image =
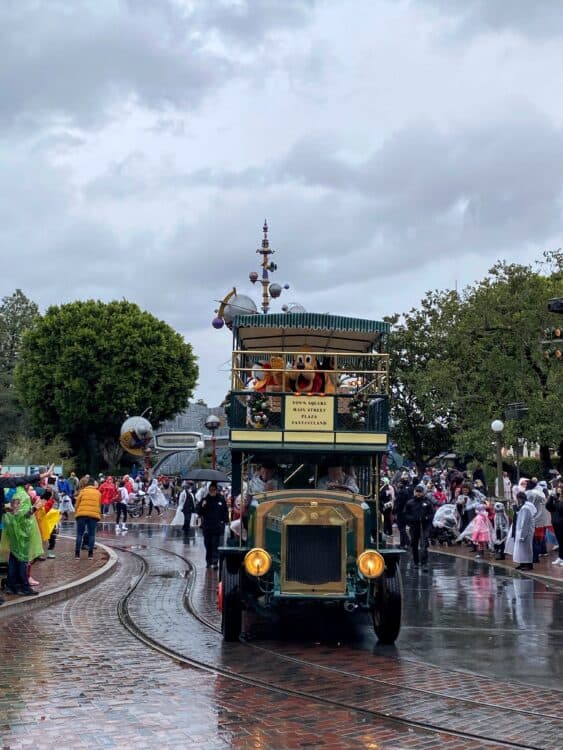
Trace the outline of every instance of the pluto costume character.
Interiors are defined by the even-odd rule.
[[[334,383],[333,377],[329,372],[332,365],[332,359],[319,357],[308,347],[302,347],[294,360],[292,368],[288,371],[287,380],[290,390],[299,395],[323,395],[327,393],[335,393],[336,389]]]

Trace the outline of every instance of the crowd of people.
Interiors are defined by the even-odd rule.
[[[142,512],[147,511],[147,515],[158,514],[174,500],[176,484],[167,478],[154,478],[148,483],[141,477],[133,478],[128,475],[116,478],[100,474],[96,479],[87,474],[79,479],[73,471],[67,476],[53,474],[53,466],[42,472],[24,476],[0,476],[0,562],[7,562],[7,576],[2,579],[2,591],[21,596],[36,596],[39,583],[32,575],[32,565],[37,562],[56,558],[55,548],[60,522],[74,520],[76,525],[75,558],[79,559],[84,549],[89,559],[94,557],[97,523],[114,517],[116,533],[127,533],[128,509],[131,503],[142,503]],[[0,605],[5,600],[0,595]]]
[[[7,593],[23,596],[37,596],[40,583],[31,574],[34,563],[56,558],[55,548],[60,521],[75,521],[75,534],[74,555],[78,561],[85,550],[88,559],[94,558],[97,525],[101,522],[114,522],[116,534],[127,534],[128,515],[133,506],[137,509],[136,516],[160,516],[166,508],[176,506],[176,512],[171,524],[182,527],[185,540],[196,541],[196,529],[200,527],[205,545],[207,566],[215,569],[218,565],[218,550],[225,527],[229,523],[230,486],[226,485],[223,493],[216,482],[204,483],[199,487],[178,478],[154,477],[148,482],[142,474],[134,477],[127,474],[117,477],[101,474],[96,478],[87,474],[79,479],[73,471],[67,477],[54,475],[51,467],[40,473],[24,476],[0,476],[1,499],[0,506],[0,562],[7,562],[7,576],[2,579],[2,588]],[[0,595],[0,605],[5,600]]]
[[[423,567],[427,564],[429,544],[438,537],[437,528],[448,528],[446,521],[450,521],[451,543],[468,543],[478,560],[490,554],[500,560],[510,554],[520,570],[531,570],[540,557],[557,552],[551,564],[563,567],[563,480],[558,474],[549,482],[532,478],[522,478],[513,486],[506,473],[503,479],[503,500],[487,497],[483,476],[479,473],[474,475],[456,470],[438,470],[429,469],[421,478],[412,470],[406,470],[382,477],[378,503],[383,517],[383,532],[391,542],[394,524],[397,528],[400,547],[411,549],[414,565]]]
[[[137,509],[136,515],[159,515],[169,506],[177,507],[170,525],[182,527],[185,541],[196,541],[196,528],[201,527],[208,568],[218,568],[218,551],[226,525],[237,535],[245,535],[243,519],[249,501],[255,494],[279,489],[283,486],[274,463],[264,460],[243,487],[242,497],[232,498],[230,485],[207,482],[198,486],[178,478],[154,477],[148,482],[143,476],[84,476],[79,479],[73,471],[68,477],[53,475],[52,467],[35,475],[16,477],[0,476],[0,559],[8,562],[8,574],[2,583],[5,591],[23,596],[36,596],[38,583],[30,573],[33,562],[54,558],[59,522],[73,517],[76,525],[75,556],[79,560],[83,549],[91,559],[94,554],[97,523],[114,520],[116,534],[127,534],[128,513],[133,506]],[[510,554],[520,570],[531,570],[540,557],[556,552],[552,565],[563,567],[563,479],[557,475],[549,482],[523,477],[514,486],[505,474],[503,481],[504,502],[487,496],[483,475],[453,470],[429,470],[420,476],[412,469],[383,475],[380,482],[379,501],[383,533],[392,544],[396,527],[399,546],[411,550],[414,566],[427,566],[429,545],[437,540],[469,545],[478,559],[494,554],[498,560]],[[353,469],[332,462],[316,483],[318,489],[359,491]]]

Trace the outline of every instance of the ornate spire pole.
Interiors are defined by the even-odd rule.
[[[277,270],[277,265],[269,260],[269,256],[274,254],[275,251],[270,248],[268,237],[268,225],[265,219],[263,227],[263,237],[261,247],[255,251],[263,256],[261,265],[262,269],[262,276],[261,280],[262,290],[262,310],[265,315],[268,312],[270,304],[270,285],[268,272]]]
[[[277,270],[277,264],[271,261],[270,257],[275,251],[270,248],[268,236],[268,225],[265,219],[263,227],[263,237],[260,248],[255,251],[262,256],[261,268],[261,279],[258,272],[252,271],[249,275],[250,283],[255,284],[259,279],[262,287],[262,313],[267,314],[270,308],[270,300],[280,297],[283,290],[281,285],[277,283],[270,283],[269,274]],[[232,290],[220,302],[220,306],[216,311],[216,316],[212,322],[213,328],[220,329],[226,324],[231,329],[235,315],[254,314],[258,311],[255,302],[250,298],[237,292],[234,286]],[[289,289],[289,284],[284,284],[283,289]],[[285,306],[281,310],[288,311],[289,307]]]

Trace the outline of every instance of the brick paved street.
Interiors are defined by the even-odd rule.
[[[35,562],[31,570],[31,574],[40,584],[34,587],[39,591],[44,591],[57,586],[64,586],[80,579],[103,566],[108,561],[108,555],[102,550],[96,551],[93,559],[87,559],[87,553],[83,550],[80,562],[74,559],[74,539],[64,536],[59,536],[55,550],[56,558]],[[7,601],[20,600],[20,598],[6,593]]]
[[[177,533],[158,522],[118,536],[110,523],[100,528],[99,542],[120,548],[117,572],[90,591],[38,612],[4,618],[0,679],[0,737],[3,748],[103,747],[108,748],[200,747],[205,748],[394,748],[482,748],[481,742],[438,737],[435,733],[406,728],[369,715],[371,708],[416,719],[434,716],[442,726],[463,726],[476,709],[462,710],[463,700],[478,697],[504,709],[504,725],[499,725],[492,708],[479,712],[479,719],[491,722],[491,737],[496,732],[515,738],[535,737],[532,747],[555,748],[559,739],[550,716],[559,699],[561,655],[554,651],[560,641],[562,596],[529,579],[506,577],[469,560],[433,555],[430,573],[424,576],[405,565],[405,585],[410,599],[397,649],[374,649],[372,633],[365,627],[354,643],[337,645],[303,638],[224,645],[217,633],[187,614],[182,599],[193,583],[192,604],[203,618],[216,626],[215,592],[216,572],[202,569],[202,540],[186,546]],[[145,571],[149,567],[127,603],[131,621],[160,643],[181,654],[282,686],[289,684],[311,696],[305,699],[248,686],[212,672],[196,669],[154,652],[126,631],[117,617],[119,601]],[[350,700],[369,713],[328,706],[324,701],[338,695],[344,683]],[[510,715],[511,708],[525,708],[530,715]],[[486,663],[481,660],[482,643],[488,650]],[[543,687],[526,687],[524,681]]]

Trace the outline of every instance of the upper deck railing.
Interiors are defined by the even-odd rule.
[[[383,447],[387,442],[389,407],[388,395],[389,381],[389,358],[387,354],[336,352],[324,353],[300,349],[295,351],[234,350],[232,362],[232,387],[229,412],[232,448],[238,444],[275,443],[288,447],[305,444],[309,447],[335,445],[342,446],[360,444],[367,449],[376,445]]]

